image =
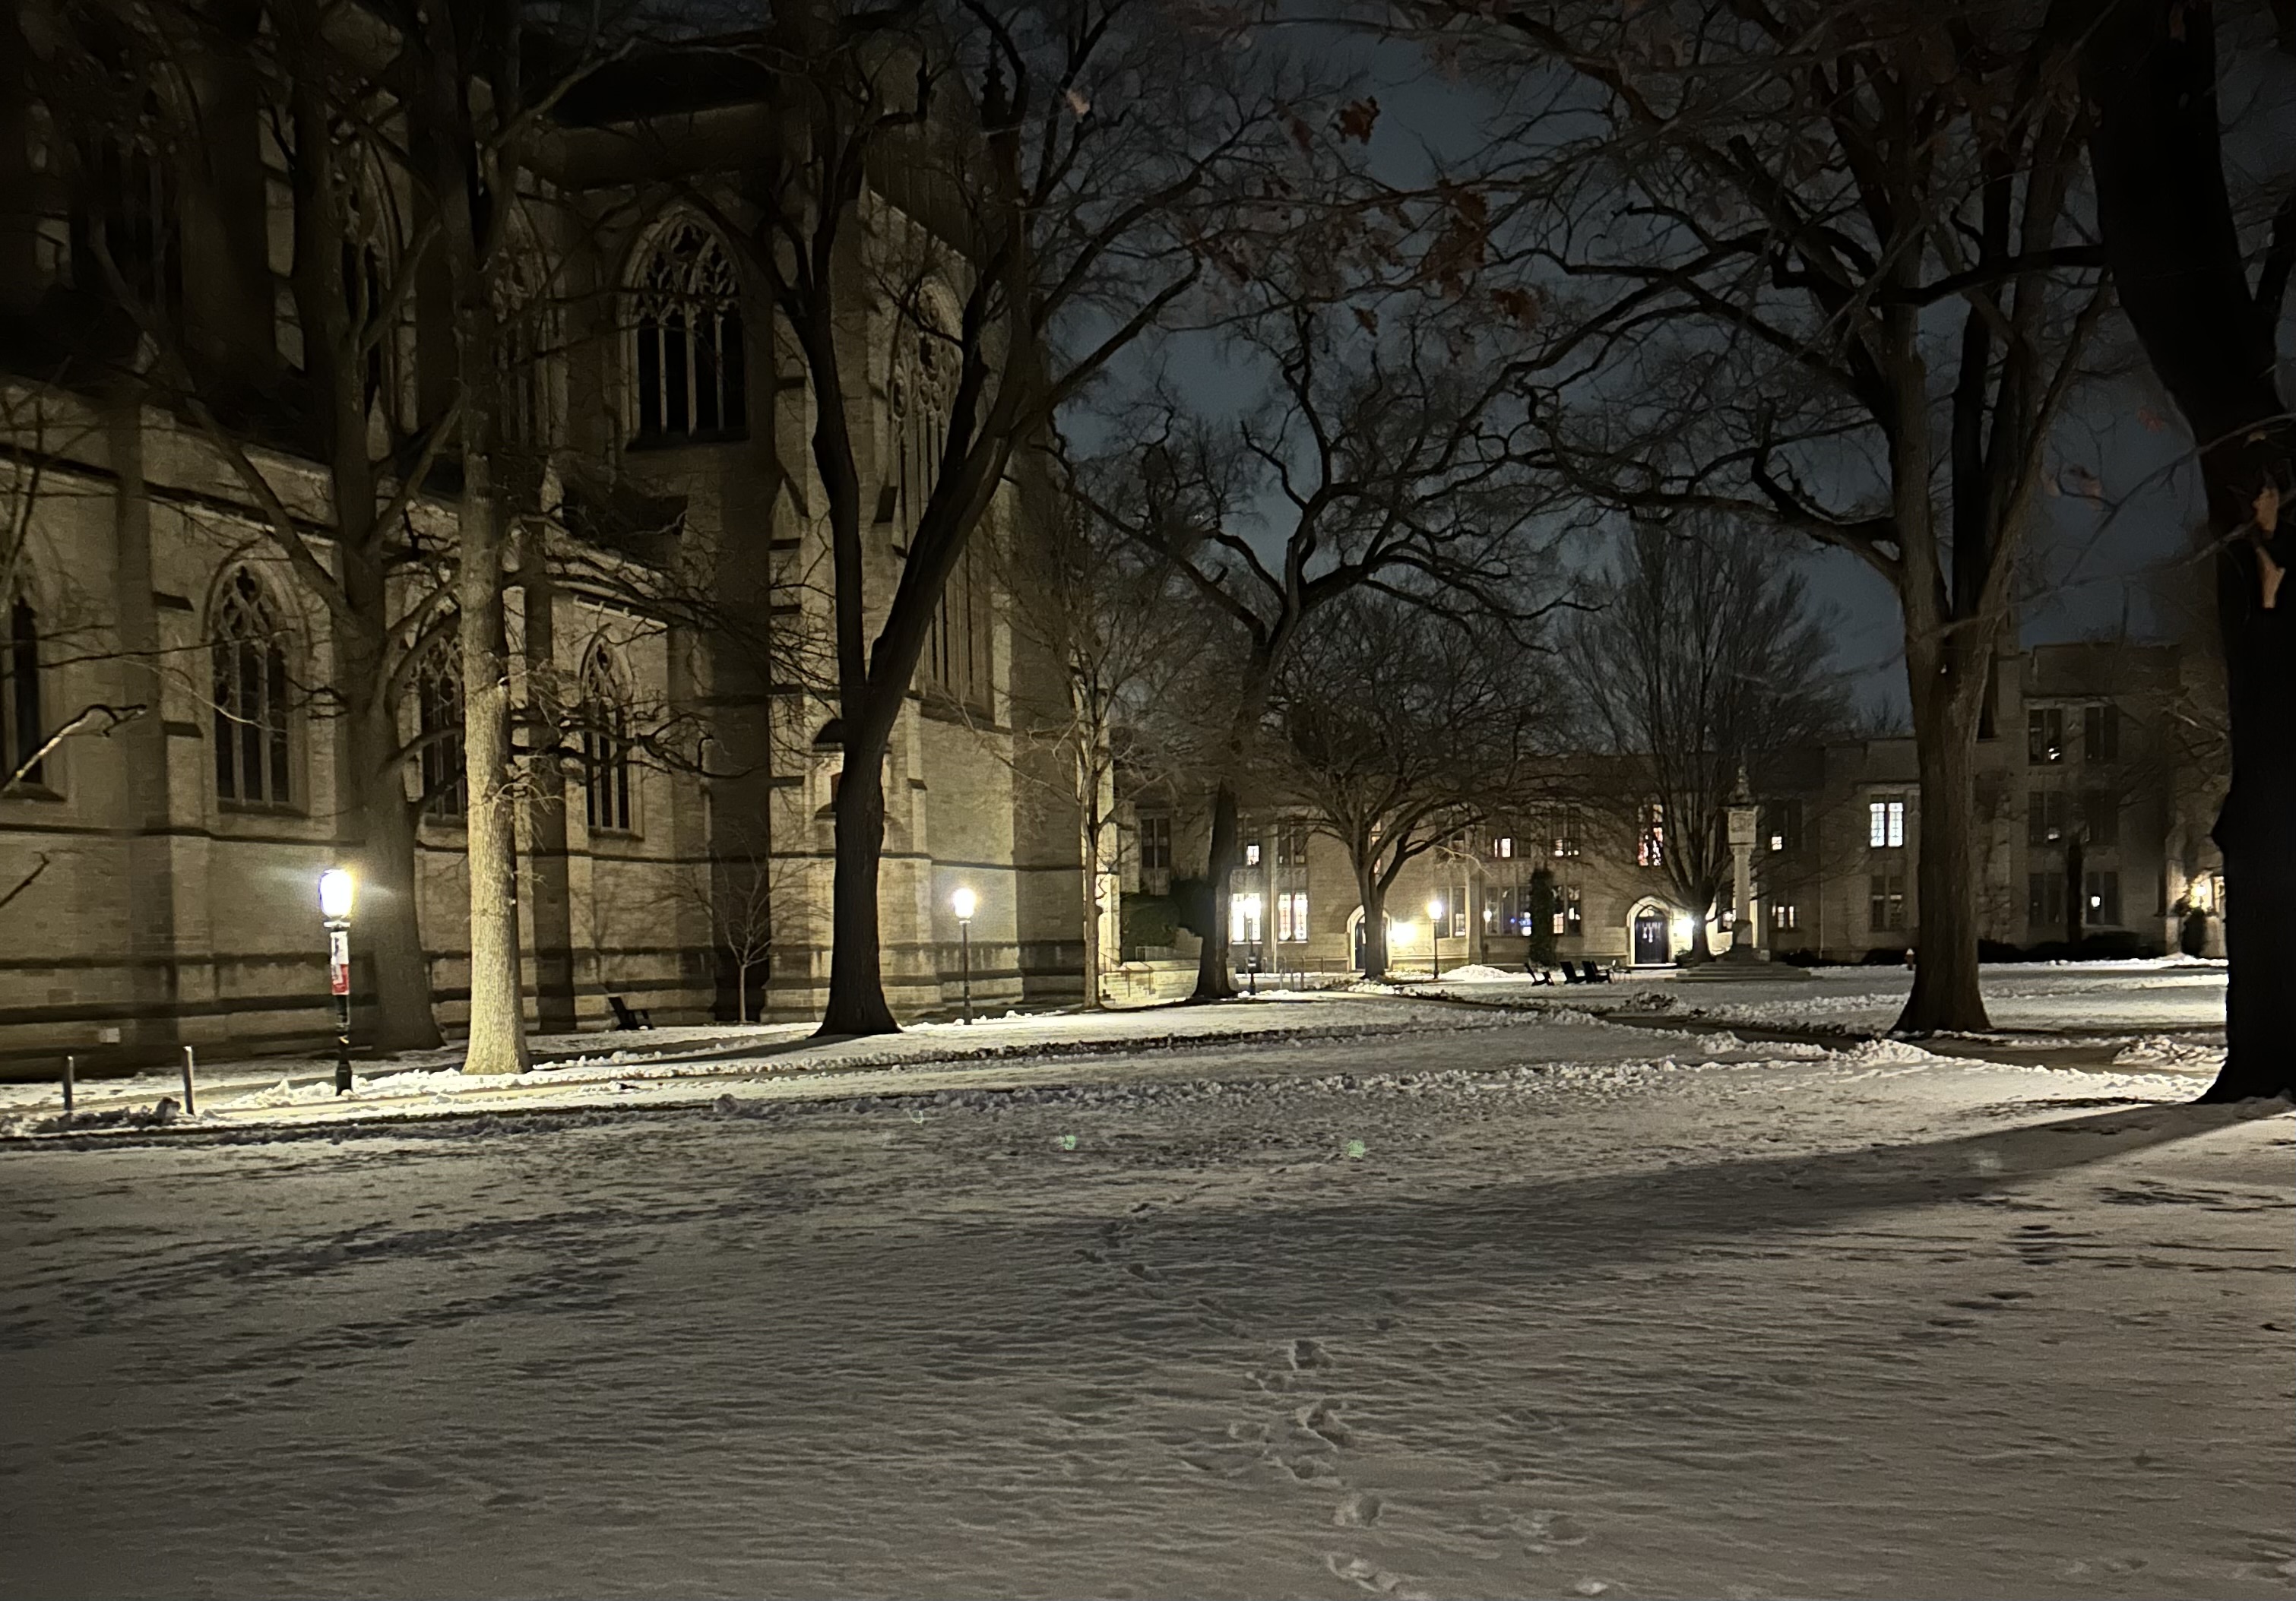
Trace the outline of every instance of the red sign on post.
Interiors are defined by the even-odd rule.
[[[331,994],[340,997],[348,996],[350,989],[348,930],[329,931],[331,980]]]

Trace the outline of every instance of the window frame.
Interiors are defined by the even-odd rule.
[[[292,633],[280,619],[283,610],[250,567],[232,568],[217,589],[209,635],[210,793],[224,811],[275,814],[299,813],[305,804],[290,647]],[[251,717],[246,710],[251,659],[256,708]],[[255,786],[248,783],[250,770],[258,775]]]
[[[746,309],[738,264],[718,234],[696,216],[675,217],[650,234],[632,278],[627,369],[628,447],[639,449],[670,448],[742,440],[750,437]],[[709,393],[716,421],[701,427],[705,364],[715,379]],[[700,325],[707,319],[710,331],[708,363]]]
[[[641,833],[638,801],[642,788],[632,757],[634,744],[628,734],[629,691],[627,674],[615,653],[603,642],[591,649],[581,672],[581,740],[586,827],[591,834],[635,838]],[[600,778],[602,771],[607,775],[602,810]]]
[[[0,642],[0,781],[4,781],[46,739],[43,666],[40,660],[38,612],[28,595],[19,593],[9,601],[6,610],[6,635]],[[51,767],[57,753],[49,752],[5,792],[13,799],[53,793]]]

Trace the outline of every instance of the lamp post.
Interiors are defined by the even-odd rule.
[[[960,924],[962,983],[963,986],[963,1021],[969,1025],[973,1020],[970,968],[969,924],[977,908],[977,895],[970,887],[961,886],[954,892],[951,901],[952,909]]]
[[[337,867],[323,872],[318,879],[318,895],[329,946],[330,988],[335,1007],[338,1035],[335,1088],[338,1094],[348,1093],[353,1088],[349,1056],[350,1042],[349,963],[348,935],[355,894],[355,882],[349,871]]]
[[[1439,980],[1439,946],[1441,922],[1445,913],[1445,903],[1440,896],[1431,897],[1427,904],[1430,932],[1431,962],[1431,981]]]

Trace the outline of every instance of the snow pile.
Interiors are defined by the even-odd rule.
[[[2179,1072],[2215,1074],[2222,1069],[2226,1050],[2220,1037],[2216,1041],[2155,1035],[2138,1038],[2122,1046],[2112,1058],[2115,1066],[2147,1066]]]
[[[1508,970],[1480,963],[1467,963],[1443,970],[1442,982],[1469,984],[1510,983],[1525,984],[1531,982],[1527,974],[1520,970]]]

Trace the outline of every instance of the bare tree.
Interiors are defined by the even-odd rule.
[[[2083,373],[2083,354],[2108,302],[2098,248],[2082,236],[2073,207],[2084,117],[2073,79],[2075,39],[2042,8],[1804,0],[1781,6],[1686,0],[1628,8],[1563,0],[1513,6],[1461,27],[1524,49],[1503,70],[1560,75],[1569,90],[1541,100],[1553,112],[1510,131],[1507,187],[1544,205],[1525,251],[1532,290],[1583,303],[1578,334],[1554,375],[1562,424],[1577,432],[1583,484],[1602,498],[1645,510],[1696,505],[1769,522],[1856,555],[1890,586],[1900,609],[1923,796],[1918,973],[1898,1025],[1912,1031],[1986,1027],[1977,967],[1974,754],[2013,572],[2034,527],[2052,427]]]
[[[1056,706],[1041,698],[1025,711],[1015,768],[1035,777],[1037,754],[1050,756],[1065,780],[1062,796],[1077,809],[1085,1006],[1098,1009],[1112,954],[1103,947],[1103,922],[1116,913],[1119,887],[1116,780],[1119,767],[1137,779],[1168,768],[1174,749],[1156,733],[1170,725],[1169,710],[1187,703],[1197,685],[1204,634],[1218,624],[1173,570],[1090,510],[1089,497],[1061,490],[1042,496],[1049,514],[1022,526],[1004,545],[999,576],[1014,635],[1057,669],[1064,694]]]
[[[1517,799],[1530,763],[1558,731],[1557,699],[1547,660],[1500,627],[1463,622],[1382,590],[1359,589],[1322,609],[1287,660],[1274,696],[1273,721],[1281,736],[1269,756],[1278,785],[1348,851],[1361,900],[1365,976],[1383,976],[1389,960],[1384,921],[1387,894],[1406,864],[1431,852],[1453,846]]]
[[[1593,741],[1617,759],[1593,769],[1612,782],[1603,796],[1662,870],[1677,902],[1693,912],[1692,953],[1700,960],[1710,956],[1706,920],[1731,873],[1725,810],[1743,771],[1759,772],[1764,755],[1839,734],[1849,722],[1846,697],[1828,664],[1829,646],[1823,622],[1813,614],[1801,576],[1780,569],[1775,554],[1736,529],[1677,529],[1641,524],[1630,530],[1618,567],[1570,630],[1570,655],[1586,666],[1582,707]]]
[[[948,582],[977,530],[996,512],[1016,453],[1046,443],[1055,416],[1198,282],[1208,243],[1226,233],[1249,174],[1268,174],[1292,159],[1283,86],[1250,81],[1257,66],[1209,33],[1170,27],[1165,12],[1125,0],[1049,9],[995,0],[959,0],[945,8],[879,12],[840,4],[776,8],[749,53],[779,85],[785,127],[764,168],[750,175],[740,215],[696,192],[769,291],[812,390],[811,453],[832,552],[833,726],[826,731],[842,756],[836,795],[832,960],[824,1033],[882,1033],[896,1026],[882,995],[877,882],[884,825],[883,758]],[[873,473],[861,408],[880,377],[887,313],[895,346],[913,346],[933,377],[936,446],[912,488],[890,601],[873,620],[864,485]],[[906,222],[880,202],[903,196]]]
[[[2052,11],[2080,42],[2082,82],[2093,115],[2088,135],[2100,225],[2123,304],[2152,365],[2192,429],[2198,446],[2223,643],[2232,780],[2214,829],[2226,876],[2226,939],[2230,963],[2226,1064],[2204,1099],[2296,1094],[2296,826],[2290,822],[2296,782],[2296,609],[2284,593],[2286,572],[2296,564],[2296,423],[2284,392],[2280,344],[2291,276],[2296,274],[2296,185],[2284,171],[2266,224],[2243,228],[2229,180],[2218,89],[2219,12],[2167,0],[2073,0]],[[2226,23],[2236,47],[2296,54],[2296,11],[2280,0],[2270,9],[2277,37],[2267,41],[2263,13],[2234,14]]]
[[[750,978],[767,969],[775,933],[774,911],[775,863],[768,843],[751,829],[737,826],[722,830],[714,843],[713,861],[685,862],[668,881],[662,898],[669,909],[705,919],[713,948],[723,954],[733,971],[737,1022],[756,1021],[751,997]]]
[[[289,281],[299,357],[264,391],[216,381],[181,316],[164,248],[131,227],[90,227],[80,267],[134,333],[114,364],[154,404],[177,412],[249,499],[275,555],[327,617],[334,670],[319,699],[347,720],[350,804],[360,841],[362,946],[372,953],[377,985],[377,1044],[387,1050],[432,1047],[439,1041],[417,917],[414,813],[406,797],[400,708],[420,664],[452,617],[438,559],[414,520],[419,486],[437,461],[442,429],[406,430],[398,401],[396,340],[411,304],[424,241],[397,236],[387,147],[376,116],[375,63],[327,28],[319,0],[276,0],[253,20],[185,4],[142,8],[133,29],[119,13],[96,25],[103,51],[78,27],[61,27],[34,69],[34,83],[75,158],[74,177],[98,216],[112,215],[102,152],[123,135],[177,152],[161,184],[220,181],[232,151],[199,135],[199,98],[180,69],[203,63],[223,79],[256,85],[288,176],[294,244]],[[252,447],[268,431],[319,464],[325,515],[316,526],[298,493]],[[170,81],[186,93],[160,99],[147,93],[152,81]]]
[[[1449,616],[1527,619],[1542,610],[1542,543],[1535,535],[1547,502],[1538,470],[1537,429],[1517,390],[1516,339],[1474,305],[1434,295],[1388,298],[1384,331],[1379,308],[1287,299],[1254,320],[1232,347],[1256,347],[1270,376],[1264,401],[1232,426],[1170,408],[1130,452],[1124,494],[1096,489],[1096,510],[1177,569],[1237,633],[1239,658],[1216,776],[1208,870],[1213,899],[1194,996],[1202,1001],[1234,994],[1226,946],[1229,877],[1236,858],[1239,782],[1258,751],[1273,691],[1311,617],[1324,607],[1360,591],[1385,592]]]

